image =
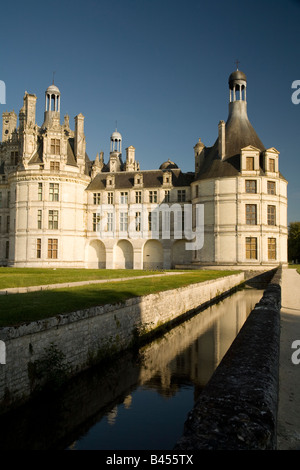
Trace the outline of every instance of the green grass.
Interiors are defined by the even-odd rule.
[[[65,268],[55,269],[24,268],[0,268],[0,289],[16,287],[23,287],[44,285],[69,282],[109,279],[127,277],[155,274],[159,273],[159,271],[129,270],[99,269],[69,269]]]
[[[0,327],[20,324],[26,322],[48,318],[55,315],[74,311],[99,305],[122,302],[129,298],[140,296],[185,286],[195,283],[218,278],[224,276],[235,274],[238,271],[222,271],[198,270],[170,276],[131,280],[109,283],[88,285],[84,286],[43,291],[22,294],[0,295]]]

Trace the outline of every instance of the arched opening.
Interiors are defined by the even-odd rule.
[[[88,247],[88,268],[93,269],[105,269],[106,267],[106,252],[104,244],[99,240],[92,240]]]
[[[156,269],[163,269],[163,248],[160,242],[156,240],[149,240],[145,243],[143,251],[143,269],[155,270]]]
[[[117,269],[133,269],[133,248],[131,243],[127,240],[120,240],[116,245],[114,251],[114,267]]]
[[[174,242],[172,246],[172,268],[173,268],[177,265],[183,265],[190,264],[192,261],[193,252],[192,250],[188,250],[186,249],[186,245],[187,241],[183,239]]]

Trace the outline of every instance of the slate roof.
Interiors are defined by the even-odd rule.
[[[130,189],[134,187],[134,178],[135,174],[143,174],[143,188],[160,188],[163,184],[163,170],[147,170],[145,171],[127,172],[103,173],[99,173],[93,180],[86,189],[90,191],[96,191],[106,189],[106,181],[107,175],[113,175],[115,178],[115,189]],[[194,179],[194,173],[182,173],[180,169],[170,170],[172,177],[172,185],[176,187],[189,186]]]

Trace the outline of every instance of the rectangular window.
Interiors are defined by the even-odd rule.
[[[246,193],[250,193],[254,194],[257,193],[257,184],[256,180],[246,180],[245,183],[245,189]]]
[[[58,257],[58,240],[56,239],[48,239],[48,258],[55,259],[59,258]]]
[[[135,215],[135,230],[139,232],[141,231],[141,212],[136,212]]]
[[[135,201],[137,204],[142,202],[142,195],[141,191],[136,191],[135,194]]]
[[[149,191],[149,202],[152,203],[157,203],[157,191]]]
[[[60,155],[60,140],[58,139],[51,139],[51,154],[56,155]]]
[[[128,213],[126,212],[120,212],[120,231],[127,231],[128,229]]]
[[[38,229],[42,229],[42,210],[38,210],[37,217],[37,227]]]
[[[268,259],[271,260],[276,260],[276,239],[274,238],[268,238]]]
[[[107,213],[107,231],[111,232],[112,230],[113,232],[113,213]]]
[[[270,195],[275,195],[276,193],[276,191],[275,182],[271,181],[268,181],[267,184],[267,193]]]
[[[48,228],[51,229],[58,229],[58,210],[49,210],[48,223]]]
[[[41,257],[41,238],[38,238],[36,241],[36,257],[40,259]]]
[[[246,224],[249,225],[256,225],[257,223],[257,208],[256,204],[246,204]]]
[[[10,230],[10,216],[7,216],[7,224],[5,225],[7,225],[6,229],[8,229],[5,231],[9,232]]]
[[[246,259],[257,259],[257,238],[253,237],[246,237]]]
[[[268,205],[267,212],[267,221],[268,225],[276,225],[276,206],[272,205]]]
[[[186,198],[186,191],[184,190],[178,190],[177,194],[178,198],[177,197],[178,202],[185,202]]]
[[[93,231],[96,232],[94,231],[99,231],[100,229],[100,214],[94,213],[93,214]]]
[[[101,197],[100,193],[93,193],[93,204],[95,205],[99,205],[101,202]]]
[[[254,157],[246,157],[246,169],[247,171],[251,171],[254,170]]]
[[[55,161],[50,161],[50,170],[51,172],[55,172],[60,170],[60,163]]]
[[[5,250],[5,258],[8,259],[9,257],[9,241],[6,241]]]
[[[18,158],[18,151],[12,151],[11,154],[11,165],[15,166],[16,164],[17,166]]]
[[[112,204],[114,203],[113,192],[108,192],[108,204]]]
[[[38,183],[38,200],[41,201],[42,201],[43,195],[43,183]]]
[[[8,191],[7,194],[7,206],[9,209],[10,203],[10,191]]]
[[[275,159],[270,158],[269,161],[269,171],[271,172],[275,172]]]
[[[164,202],[169,203],[170,201],[170,192],[169,190],[165,190],[165,193]]]
[[[128,192],[121,192],[120,195],[120,204],[128,204]]]
[[[148,217],[148,230],[151,231],[157,231],[158,229],[158,218],[159,214],[155,211],[153,212],[149,212]]]
[[[50,183],[49,188],[49,200],[52,201],[59,201],[59,184],[57,183]]]

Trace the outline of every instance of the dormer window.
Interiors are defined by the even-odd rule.
[[[60,140],[58,139],[51,139],[51,154],[54,155],[60,155]]]
[[[141,186],[143,183],[143,175],[139,173],[135,175],[134,178],[134,185],[137,186]]]
[[[247,171],[251,171],[254,170],[254,157],[246,157],[246,169]]]
[[[107,187],[112,188],[115,186],[115,179],[114,175],[108,175],[106,181]]]

